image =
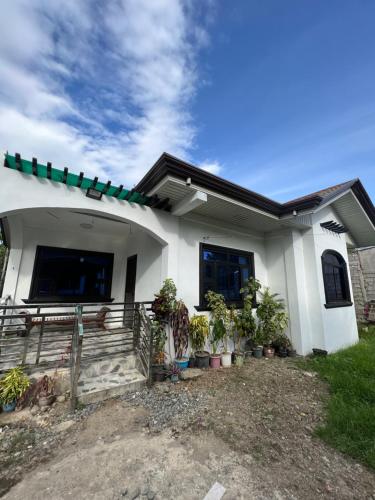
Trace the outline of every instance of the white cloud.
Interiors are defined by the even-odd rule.
[[[221,173],[222,169],[222,167],[219,162],[215,161],[209,162],[211,161],[205,161],[199,165],[199,167],[208,172],[215,175],[219,175]]]
[[[195,0],[120,0],[115,2],[99,4],[82,0],[5,0],[2,4],[0,51],[0,145],[12,152],[20,152],[24,158],[35,156],[42,162],[51,161],[57,166],[69,166],[76,171],[81,170],[133,186],[164,151],[189,159],[195,136],[195,129],[189,109],[198,85],[196,62],[198,51],[208,43],[205,21],[200,11],[198,20],[194,7]],[[202,166],[217,173],[220,166],[214,162]],[[212,7],[209,2],[206,14],[208,20]]]

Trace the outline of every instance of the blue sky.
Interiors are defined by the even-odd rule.
[[[20,152],[24,157],[37,156],[39,160],[100,176],[101,180],[111,179],[132,186],[149,169],[163,151],[167,151],[219,175],[280,201],[284,201],[351,178],[360,177],[371,196],[375,199],[375,29],[375,3],[370,0],[347,1],[299,0],[236,1],[212,0],[112,0],[107,2],[76,0],[4,0],[2,4],[0,51],[0,143],[3,149]]]

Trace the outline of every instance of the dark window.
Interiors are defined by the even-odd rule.
[[[332,250],[326,250],[322,256],[322,264],[326,303],[326,307],[338,307],[347,305],[351,305],[350,290],[346,263],[343,257],[338,253]]]
[[[240,290],[246,283],[250,276],[254,276],[254,261],[253,254],[241,251],[216,246],[201,244],[200,249],[200,307],[206,307],[205,294],[210,290],[214,291],[221,294],[225,297],[227,304],[232,304],[241,308],[243,302]]]
[[[113,264],[113,254],[51,247],[37,246],[32,283],[30,291],[29,301],[36,302],[89,302],[110,301]]]

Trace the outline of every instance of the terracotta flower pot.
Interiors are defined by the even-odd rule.
[[[264,348],[264,356],[267,358],[273,358],[275,353],[275,349],[273,347],[267,346],[265,347]]]
[[[211,354],[210,357],[210,367],[213,368],[220,368],[221,359],[221,355],[217,354]]]

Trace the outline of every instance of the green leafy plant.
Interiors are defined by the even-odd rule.
[[[228,334],[230,330],[230,312],[226,305],[224,295],[209,290],[205,295],[206,301],[211,313],[211,317],[210,326],[212,327],[211,338],[211,343],[215,355],[219,342],[223,341],[225,352],[228,352]]]
[[[164,319],[168,319],[170,315],[173,311],[175,307],[177,290],[173,280],[170,278],[164,279],[163,285],[158,294],[155,295],[155,299],[152,304],[151,308],[157,320]]]
[[[257,292],[261,289],[261,285],[259,281],[252,277],[251,277],[240,291],[243,297],[243,308],[238,311],[234,320],[233,338],[235,345],[235,349],[238,353],[241,349],[241,342],[243,338],[252,338],[256,331],[256,321],[253,313],[254,301]]]
[[[210,341],[211,339],[212,353],[216,355],[220,344],[224,339],[226,335],[226,329],[222,320],[218,319],[211,321],[211,332]]]
[[[27,390],[30,385],[30,381],[28,377],[23,372],[22,368],[18,367],[9,370],[5,375],[0,381],[0,400],[1,404],[9,404],[18,399],[22,397]]]
[[[192,349],[196,352],[202,351],[204,349],[205,345],[209,332],[209,323],[207,317],[203,315],[194,315],[190,321],[189,330]]]
[[[285,305],[283,299],[279,299],[277,294],[272,294],[267,287],[261,295],[261,301],[257,309],[257,316],[259,320],[256,336],[262,344],[267,345],[271,344],[276,337],[284,332],[288,325],[288,316],[285,310]]]
[[[285,334],[281,333],[276,335],[272,342],[272,346],[276,349],[280,349],[281,348],[285,349],[287,348],[291,348],[291,342],[290,340]]]
[[[154,341],[154,358],[157,363],[161,365],[164,361],[164,354],[165,344],[167,339],[167,335],[165,329],[165,325],[163,322],[153,319],[151,323],[152,334]]]
[[[178,300],[175,304],[174,308],[170,316],[170,320],[174,342],[175,354],[177,359],[182,358],[186,352],[188,347],[189,331],[189,315],[188,310],[186,306],[182,300]]]

